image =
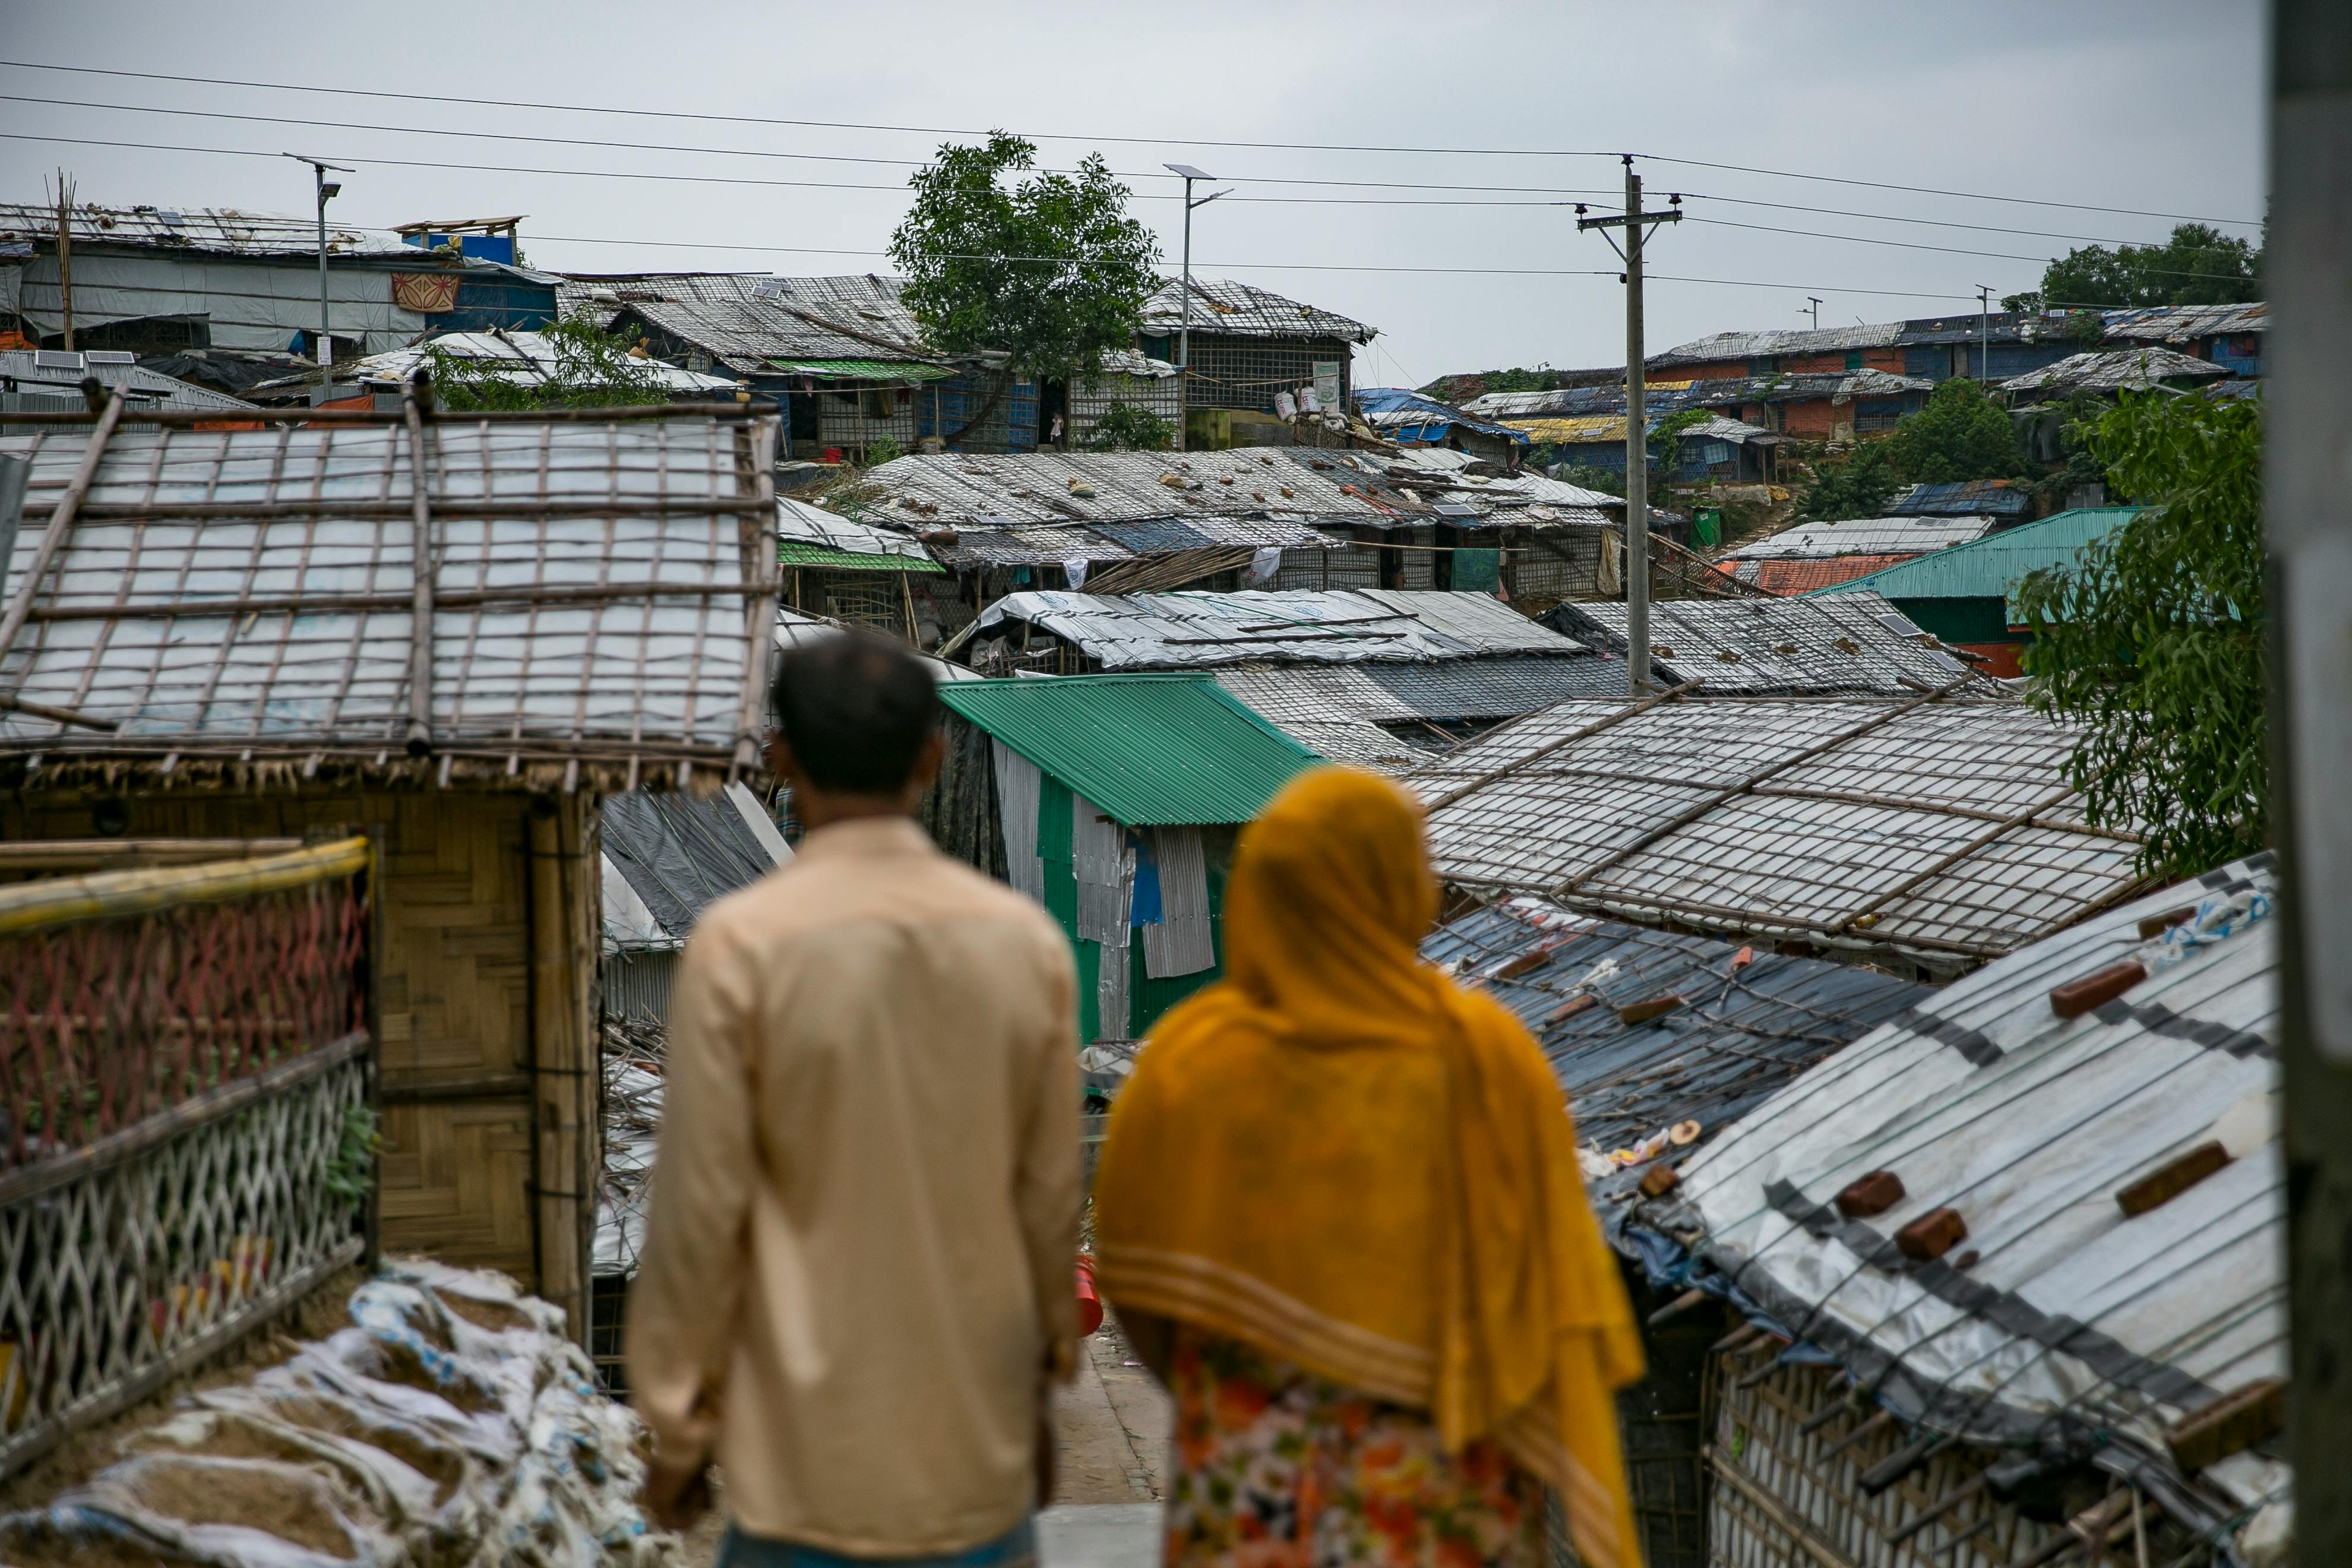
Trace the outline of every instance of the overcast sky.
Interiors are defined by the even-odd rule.
[[[2180,216],[2258,220],[2263,192],[2264,6],[2252,0],[2068,0],[1951,5],[1756,3],[1605,5],[1092,5],[1046,11],[996,5],[464,4],[134,5],[0,0],[7,59],[272,83],[230,87],[0,67],[0,190],[29,201],[61,163],[88,201],[308,212],[310,172],[278,158],[25,141],[25,135],[322,155],[358,165],[331,212],[349,225],[522,213],[529,260],[561,270],[872,271],[905,205],[905,177],[948,132],[1027,132],[1053,167],[1099,149],[1129,183],[1175,268],[1181,214],[1163,162],[1193,163],[1234,191],[1195,216],[1194,266],[1359,317],[1381,330],[1357,380],[1416,384],[1445,373],[1505,365],[1622,363],[1625,339],[1615,257],[1555,201],[1622,202],[1620,152],[1633,151],[1656,201],[1679,189],[1690,219],[1654,241],[1647,342],[1652,352],[1714,331],[1803,325],[1810,293],[1824,325],[1971,310],[1977,284],[2014,292],[2071,243],[2157,238]],[[584,106],[560,111],[284,90],[300,85]],[[590,112],[590,107],[910,128],[848,129]],[[2127,210],[2105,212],[1881,189],[1790,174]],[[1976,255],[1775,233],[1732,223],[2000,254]],[[1307,180],[1536,189],[1456,191],[1282,184]],[[135,112],[90,105],[205,110],[300,123]],[[1478,151],[1348,152],[1231,143],[1280,143]]]

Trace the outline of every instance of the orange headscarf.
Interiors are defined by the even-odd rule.
[[[1118,1098],[1095,1187],[1099,1268],[1106,1293],[1121,1308],[1182,1320],[1245,1342],[1364,1394],[1430,1410],[1449,1451],[1487,1436],[1560,1492],[1577,1548],[1591,1568],[1636,1568],[1641,1560],[1623,1484],[1612,1393],[1642,1374],[1641,1351],[1619,1276],[1585,1197],[1559,1089],[1527,1031],[1491,999],[1462,991],[1416,956],[1438,903],[1415,805],[1390,782],[1360,771],[1327,767],[1295,779],[1243,835],[1224,906],[1228,974],[1163,1019]]]

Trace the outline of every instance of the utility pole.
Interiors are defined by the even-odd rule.
[[[1178,363],[1181,381],[1189,399],[1189,338],[1192,311],[1192,289],[1190,268],[1192,215],[1193,210],[1231,192],[1219,191],[1195,200],[1192,194],[1194,182],[1211,180],[1214,177],[1191,165],[1166,163],[1165,167],[1182,178],[1184,207],[1181,274],[1182,313]]]
[[[1822,300],[1819,297],[1808,296],[1808,301],[1811,321],[1812,329],[1817,331],[1819,328],[1819,311]]]
[[[2276,318],[2265,396],[2265,549],[2271,621],[2272,834],[2283,859],[2280,948],[2284,1161],[2291,1384],[2287,1453],[2295,1471],[2294,1563],[2309,1568],[2352,1559],[2352,521],[2342,507],[2342,453],[2352,448],[2352,398],[2339,378],[2340,356],[2352,351],[2352,257],[2340,237],[2352,221],[2352,15],[2336,0],[2273,0],[2272,176],[2274,226],[2265,268]]]
[[[61,167],[58,172],[57,238],[62,326],[62,349],[71,353],[76,347],[70,272],[72,184]]]
[[[1980,356],[1979,368],[1980,385],[1989,388],[1992,383],[1990,366],[1990,300],[1991,290],[1989,286],[1979,286],[1980,315]]]
[[[1624,215],[1615,217],[1586,217],[1583,205],[1578,205],[1578,230],[1601,229],[1615,248],[1617,243],[1604,232],[1613,226],[1625,230],[1624,245],[1617,249],[1625,263],[1627,328],[1626,526],[1629,694],[1639,697],[1650,687],[1649,567],[1643,273],[1646,226],[1682,220],[1679,193],[1670,196],[1670,210],[1652,213],[1642,210],[1642,183],[1630,154],[1623,155],[1626,196]]]
[[[316,187],[317,233],[320,314],[318,351],[313,357],[321,367],[331,368],[332,361],[328,273],[328,254],[325,213],[327,202],[340,193],[341,184],[325,179],[326,171],[354,172],[349,168],[298,154],[282,154],[312,165]]]

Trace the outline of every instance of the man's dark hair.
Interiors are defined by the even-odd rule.
[[[782,659],[770,693],[776,721],[801,772],[819,788],[850,794],[891,795],[904,787],[913,773],[925,742],[938,723],[940,706],[933,679],[919,659],[906,648],[866,632],[850,630],[796,649]]]

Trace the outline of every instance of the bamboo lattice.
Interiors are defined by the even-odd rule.
[[[370,1181],[364,1142],[353,1152],[354,1112],[368,1102],[366,844],[352,842],[236,865],[100,875],[0,889],[0,1474],[238,1339],[364,1249],[351,1185]]]

